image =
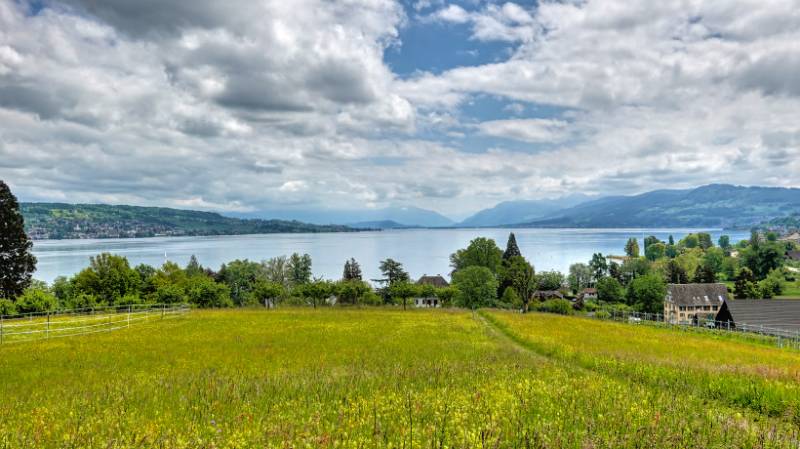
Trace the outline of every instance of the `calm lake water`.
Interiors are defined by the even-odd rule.
[[[353,256],[360,263],[365,279],[379,278],[378,262],[389,257],[402,262],[413,278],[426,274],[449,274],[449,255],[458,249],[466,246],[472,238],[482,236],[495,239],[500,247],[504,249],[509,229],[440,229],[389,230],[378,232],[309,234],[279,234],[201,237],[166,237],[135,239],[69,240],[47,240],[34,242],[34,252],[38,259],[38,269],[35,278],[49,282],[59,275],[72,275],[88,265],[90,256],[103,252],[126,256],[132,265],[144,263],[159,267],[166,259],[185,266],[191,255],[196,255],[202,265],[217,269],[222,263],[237,259],[261,260],[294,252],[307,253],[312,256],[314,275],[332,279],[340,278],[345,260]],[[654,235],[665,241],[671,233],[677,240],[693,230],[685,229],[513,229],[521,252],[533,263],[537,271],[556,269],[566,273],[570,264],[588,261],[594,252],[621,255],[627,238],[636,237],[641,241],[646,235]],[[715,242],[720,234],[729,234],[733,242],[748,238],[748,232],[710,231]]]

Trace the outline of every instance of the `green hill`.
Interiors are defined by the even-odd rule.
[[[246,234],[285,233],[348,232],[356,230],[346,226],[334,225],[315,225],[297,221],[253,219],[241,219],[222,216],[218,213],[155,207],[145,207],[118,205],[44,203],[21,203],[21,210],[25,220],[26,230],[33,239],[123,238],[134,237],[230,235]]]

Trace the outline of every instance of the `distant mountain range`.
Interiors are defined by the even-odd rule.
[[[353,223],[348,224],[347,226],[358,229],[401,229],[416,228],[420,228],[420,226],[411,226],[402,224],[392,220],[380,220],[378,221],[369,221]]]
[[[400,226],[392,227],[447,227],[455,225],[454,221],[435,211],[414,207],[389,207],[379,209],[345,210],[268,210],[246,213],[231,213],[226,215],[241,218],[255,218],[292,219],[304,222],[323,225],[328,224],[345,224],[379,222],[393,222]]]
[[[500,226],[530,222],[548,217],[562,210],[582,203],[592,199],[588,195],[577,194],[556,199],[536,200],[523,200],[502,202],[491,208],[482,210],[460,222],[458,226],[471,227],[479,227]]]
[[[115,205],[42,203],[21,203],[20,207],[25,221],[26,230],[31,238],[36,239],[124,238],[133,237],[176,236],[236,235],[240,234],[342,232],[356,231],[354,228],[338,225],[319,225],[304,223],[297,221],[277,220],[241,219],[222,216],[218,213],[164,208]]]
[[[745,228],[757,226],[787,229],[797,223],[800,215],[800,188],[745,187],[722,184],[713,184],[692,189],[674,190],[658,190],[631,196],[613,196],[593,199],[584,195],[572,195],[558,199],[509,201],[481,211],[458,223],[434,211],[413,207],[393,207],[363,210],[320,210],[266,211],[226,216],[217,213],[152,207],[42,203],[22,203],[21,207],[29,234],[36,239],[143,237],[166,235],[214,235],[307,232],[338,232],[368,229],[389,229],[445,227],[485,227],[492,226],[565,228],[664,227]]]
[[[747,187],[719,184],[713,184],[692,189],[678,190],[659,190],[631,196],[613,196],[590,201],[552,213],[548,217],[517,224],[521,226],[562,228],[567,227],[592,228],[629,227],[703,227],[740,228],[753,226],[766,221],[800,212],[800,188]]]

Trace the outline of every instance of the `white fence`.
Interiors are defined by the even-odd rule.
[[[167,319],[183,315],[191,309],[186,305],[146,304],[142,305],[116,306],[109,307],[51,312],[35,313],[13,316],[0,316],[0,344],[51,339],[113,331],[148,322]]]
[[[660,314],[634,312],[610,311],[607,317],[594,315],[592,317],[636,324],[644,323],[690,331],[694,331],[718,333],[736,333],[773,343],[779,347],[787,347],[800,349],[800,332],[784,328],[759,325],[753,325],[745,323],[735,323],[701,319],[696,322],[687,324],[683,323],[673,323],[664,320],[664,316]]]

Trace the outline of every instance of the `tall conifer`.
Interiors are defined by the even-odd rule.
[[[32,244],[24,229],[24,221],[16,198],[11,192],[6,183],[0,180],[0,298],[15,299],[30,285],[33,271],[35,271],[36,259],[31,252]]]

